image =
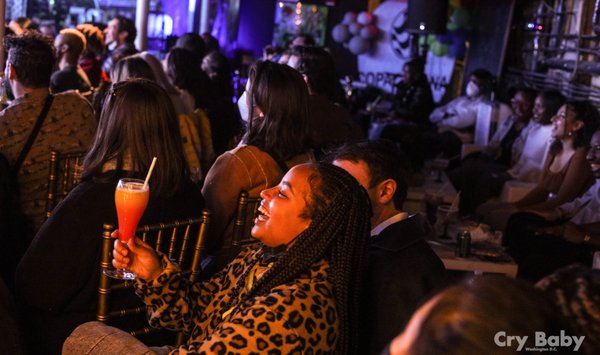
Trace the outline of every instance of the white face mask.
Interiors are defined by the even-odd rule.
[[[474,81],[469,81],[469,82],[466,88],[466,95],[469,97],[474,97],[478,95],[479,93],[479,89],[478,85],[473,82]]]
[[[247,122],[248,120],[249,114],[249,110],[247,104],[246,95],[246,91],[244,91],[242,95],[240,97],[237,102],[238,109],[240,113],[241,119]]]

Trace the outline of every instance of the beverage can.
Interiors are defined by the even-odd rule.
[[[457,235],[455,254],[457,257],[466,258],[470,256],[471,238],[471,234],[467,231],[463,231]]]

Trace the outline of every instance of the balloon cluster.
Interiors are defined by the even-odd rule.
[[[466,42],[468,39],[470,31],[470,15],[468,10],[461,6],[461,1],[455,0],[450,0],[450,6],[453,10],[446,27],[447,33],[443,35],[430,35],[424,38],[420,39],[420,41],[426,41],[427,44],[431,53],[437,56],[444,56],[448,55],[457,58],[463,58],[466,53]],[[420,43],[422,46],[424,43]]]
[[[366,53],[371,47],[372,43],[379,35],[379,31],[376,25],[374,23],[376,18],[370,13],[365,11],[357,14],[353,12],[349,12],[345,14],[342,22],[334,27],[332,31],[332,37],[334,41],[344,44],[352,53],[357,55]]]

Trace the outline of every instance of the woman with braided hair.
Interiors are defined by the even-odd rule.
[[[285,175],[279,185],[261,192],[262,200],[252,233],[253,237],[261,241],[263,245],[246,249],[223,270],[206,282],[192,284],[181,276],[180,268],[163,255],[158,255],[147,245],[137,238],[125,247],[115,242],[113,266],[126,268],[137,275],[135,292],[147,303],[150,325],[183,331],[190,336],[185,344],[177,348],[161,348],[159,352],[184,353],[324,353],[347,354],[357,353],[359,291],[361,287],[369,228],[370,208],[367,194],[354,178],[342,169],[327,163],[312,163],[295,166]],[[93,344],[93,352],[111,352],[101,344],[115,341],[105,334],[115,333],[115,329],[96,322],[81,325],[65,343],[63,354],[88,353],[85,344]],[[138,342],[140,352],[148,349]],[[122,331],[118,337],[130,337]]]

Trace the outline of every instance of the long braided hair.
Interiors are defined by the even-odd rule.
[[[359,298],[365,267],[367,244],[370,227],[371,209],[367,193],[352,176],[342,169],[328,163],[313,163],[315,171],[309,178],[311,193],[308,205],[312,222],[309,227],[298,236],[293,244],[276,260],[274,264],[255,284],[245,297],[248,298],[267,293],[273,288],[290,281],[309,269],[313,264],[324,258],[329,262],[339,323],[339,333],[336,346],[336,353],[345,354],[357,353]]]

